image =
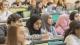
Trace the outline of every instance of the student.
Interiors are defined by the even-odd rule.
[[[32,9],[31,11],[31,15],[39,15],[40,16],[42,12],[43,7],[42,2],[37,2],[36,5],[35,9]]]
[[[71,13],[69,17],[70,21],[77,20],[75,21],[80,21],[80,12],[76,11],[75,11],[71,12]]]
[[[56,6],[57,6],[55,3],[49,2],[47,4],[47,10],[48,14],[52,15],[53,14],[57,12],[56,10]]]
[[[80,21],[72,21],[69,26],[70,27],[66,32],[64,37],[65,41],[63,41],[67,44],[65,45],[80,45]]]
[[[53,35],[57,35],[56,30],[55,32],[55,27],[53,25],[52,15],[42,15],[41,18],[42,16],[43,27],[42,25],[43,29],[47,29],[45,30],[47,31],[53,34]]]
[[[55,28],[56,32],[60,35],[64,35],[64,33],[69,27],[70,20],[69,19],[69,15],[65,14],[61,14],[63,15],[60,15],[57,22],[56,23]]]
[[[49,2],[48,1],[47,6],[45,9],[44,7],[42,13],[46,15],[47,14],[52,15],[56,15],[54,14],[58,13],[56,9],[56,5],[57,6],[55,3]]]
[[[43,7],[42,2],[37,2],[36,5],[36,15],[42,16],[41,15]]]
[[[13,14],[9,16],[7,21],[8,27],[7,42],[7,45],[24,45],[25,39],[24,28],[22,24],[21,16],[17,14]]]
[[[75,10],[76,10],[80,11],[79,7],[80,9],[80,1],[76,1],[75,4]]]
[[[48,34],[47,36],[46,32],[42,32],[45,30],[41,30],[42,24],[42,22],[40,16],[34,15],[33,17],[32,15],[26,24],[27,32],[26,36],[28,41],[29,40],[39,40],[48,39]]]
[[[42,3],[45,9],[47,6],[48,0],[42,0]]]
[[[58,0],[57,5],[57,9],[58,11],[62,11],[64,9],[65,3],[64,4],[65,0]]]
[[[2,1],[4,2],[0,2],[0,22],[6,22],[8,17],[12,14],[9,10],[9,2],[7,1]]]
[[[36,11],[36,0],[31,0],[31,3],[28,7],[29,12],[30,10],[30,16],[35,15]]]
[[[36,8],[36,0],[31,0],[30,3],[30,4],[28,8],[29,12],[30,11]]]

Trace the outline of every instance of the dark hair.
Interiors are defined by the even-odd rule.
[[[36,15],[40,15],[40,17],[42,12],[43,6],[42,4],[42,7],[39,7],[39,4],[43,2],[37,2],[36,5],[35,13]],[[34,11],[34,10],[33,9],[33,11]]]
[[[41,33],[40,30],[36,31],[33,27],[33,25],[36,21],[40,19],[41,21],[41,17],[37,15],[34,15],[30,17],[30,18],[26,23],[26,27],[29,29],[30,35],[35,34],[40,34]]]
[[[61,3],[65,1],[63,0],[60,3],[61,0],[58,0],[57,6],[63,6],[63,4]]]
[[[41,1],[36,3],[36,8],[40,8],[38,7],[40,3],[43,3]],[[42,6],[42,8],[43,8],[43,7]]]
[[[12,14],[8,17],[7,24],[11,24],[11,22],[15,22],[21,18],[22,17],[18,14]]]
[[[73,11],[73,13],[72,11],[69,17],[69,18],[71,21],[74,20],[75,15],[79,12],[77,11]]]
[[[7,38],[8,36],[7,45],[18,45],[18,41],[17,34],[17,27],[11,26],[12,27],[8,27],[8,34]]]
[[[69,29],[65,32],[64,39],[69,35],[72,34],[76,35],[75,31],[76,29],[80,29],[80,21],[72,21],[69,26]]]
[[[74,3],[76,4],[80,3],[80,1],[79,0]]]
[[[48,2],[47,5],[48,6],[54,3],[51,2]]]

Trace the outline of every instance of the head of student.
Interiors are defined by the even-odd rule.
[[[77,10],[80,6],[80,1],[78,0],[75,2],[75,7]]]
[[[53,24],[52,15],[43,15],[42,18],[46,24],[51,25]]]
[[[7,41],[8,45],[23,45],[24,39],[24,32],[22,28],[21,29],[22,25],[21,20],[21,16],[17,14],[13,14],[9,16],[7,21],[8,27],[8,40]]]
[[[65,33],[65,39],[68,35],[72,34],[80,38],[80,21],[72,21],[69,26],[69,28]]]
[[[41,8],[42,10],[43,6],[41,1],[39,2],[37,2],[36,5],[37,8]]]
[[[7,1],[3,1],[1,2],[0,3],[0,10],[5,10],[9,8],[9,2]]]
[[[15,14],[11,14],[8,18],[7,23],[9,26],[22,26],[22,19],[20,18],[22,18],[19,14],[13,13]]]
[[[75,11],[71,12],[71,13],[69,17],[69,18],[72,22],[73,20],[80,21],[80,12],[76,11]]]
[[[40,34],[41,32],[40,31],[42,24],[41,17],[37,15],[33,15],[35,16],[31,16],[27,23],[26,24],[26,25],[28,28],[31,35],[34,34]]]

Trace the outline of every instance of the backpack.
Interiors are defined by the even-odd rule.
[[[5,25],[0,25],[0,44],[4,44],[5,42],[5,38],[7,33],[5,32],[7,32],[6,29],[7,29]]]

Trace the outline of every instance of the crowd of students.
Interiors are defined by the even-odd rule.
[[[68,6],[65,2],[65,0],[58,0],[57,4],[55,1],[49,0],[45,1],[47,0],[38,1],[34,0],[31,0],[31,4],[28,0],[24,2],[26,3],[24,4],[28,5],[28,11],[29,11],[31,12],[30,17],[27,21],[26,19],[26,23],[25,25],[27,26],[24,26],[22,22],[23,22],[21,15],[17,14],[18,13],[13,13],[9,11],[9,5],[8,1],[4,1],[0,2],[0,21],[1,23],[5,22],[7,24],[5,25],[6,27],[5,35],[6,39],[5,37],[3,41],[2,39],[3,39],[1,36],[0,34],[0,44],[2,44],[2,43],[6,45],[27,45],[31,40],[31,42],[34,41],[36,42],[41,41],[45,41],[53,39],[56,37],[57,39],[57,37],[60,38],[64,38],[64,43],[67,45],[80,45],[80,9],[79,11],[80,5],[80,1],[76,1],[75,3],[75,7],[74,5],[73,10],[70,10],[73,8],[69,7]],[[59,17],[57,21],[58,22],[54,22],[53,18],[51,17],[54,15],[57,14],[59,15]],[[1,27],[0,30],[3,30]],[[18,4],[17,6],[19,6]],[[26,42],[27,41],[29,42]]]

